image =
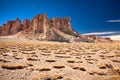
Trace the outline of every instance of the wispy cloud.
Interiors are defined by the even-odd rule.
[[[113,40],[120,40],[120,35],[114,35],[110,36],[101,36],[105,38],[106,37],[108,37],[112,39]]]
[[[112,32],[98,32],[86,33],[83,35],[109,35],[116,34],[120,34],[120,32],[118,31],[114,31]]]
[[[120,40],[120,31],[112,31],[110,32],[98,32],[86,33],[83,35],[95,35],[103,37],[108,37],[112,39],[113,40]]]
[[[105,22],[120,22],[120,19],[116,19],[118,20],[108,20]]]

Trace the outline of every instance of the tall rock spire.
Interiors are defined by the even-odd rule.
[[[89,41],[85,35],[83,38],[83,35],[79,35],[78,33],[73,30],[71,23],[71,19],[70,17],[60,18],[56,17],[53,19],[49,19],[47,14],[38,14],[38,15],[34,17],[31,21],[27,19],[25,19],[23,25],[21,22],[18,18],[16,20],[12,21],[8,21],[8,23],[3,25],[1,29],[0,27],[0,35],[10,35],[15,34],[21,31],[21,35],[25,36],[25,38],[32,39],[43,40],[47,40],[62,41],[70,41],[71,39],[71,37],[75,39],[73,40],[80,41],[84,41],[88,40]],[[75,36],[78,35],[77,37]]]
[[[44,21],[43,27],[44,29],[44,39],[46,39],[46,33],[49,26],[48,20],[48,16],[47,13],[43,15]]]

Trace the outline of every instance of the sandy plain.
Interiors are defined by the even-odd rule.
[[[62,42],[64,43],[54,42],[50,42],[40,41],[42,42],[36,41],[26,41],[8,39],[4,39],[0,40],[0,80],[120,80],[120,43],[73,43],[68,43]]]

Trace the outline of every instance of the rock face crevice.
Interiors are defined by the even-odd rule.
[[[31,20],[27,19],[24,20],[23,25],[22,23],[17,17],[16,20],[10,21],[9,21],[1,27],[0,28],[0,36],[4,36],[17,34],[19,33],[18,37],[21,38],[21,37],[24,38],[32,40],[43,40],[56,41],[65,42],[63,41],[68,42],[91,42],[100,41],[104,41],[108,42],[106,41],[113,42],[109,39],[104,39],[104,40],[101,38],[94,36],[95,37],[91,36],[86,36],[79,33],[74,30],[73,29],[71,23],[71,18],[67,16],[68,17],[62,18],[60,18],[56,17],[52,19],[49,19],[47,14],[39,14],[36,16]]]

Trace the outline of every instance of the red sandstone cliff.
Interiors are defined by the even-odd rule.
[[[17,17],[15,21],[8,21],[7,24],[3,24],[3,26],[1,28],[1,35],[6,36],[7,35],[11,35],[17,33],[22,30],[22,23],[21,22]]]
[[[61,41],[66,41],[70,42],[73,41],[82,42],[80,41],[85,42],[111,42],[113,41],[108,38],[101,38],[97,36],[85,36],[81,34],[80,34],[73,30],[71,23],[71,21],[70,17],[60,18],[56,17],[52,19],[49,19],[47,14],[38,14],[38,15],[34,17],[31,21],[27,19],[24,20],[23,25],[21,22],[17,17],[16,20],[10,21],[9,21],[1,27],[0,28],[0,35],[3,36],[17,34],[15,33],[22,32],[19,35],[19,37],[22,37],[30,39],[44,40]]]

